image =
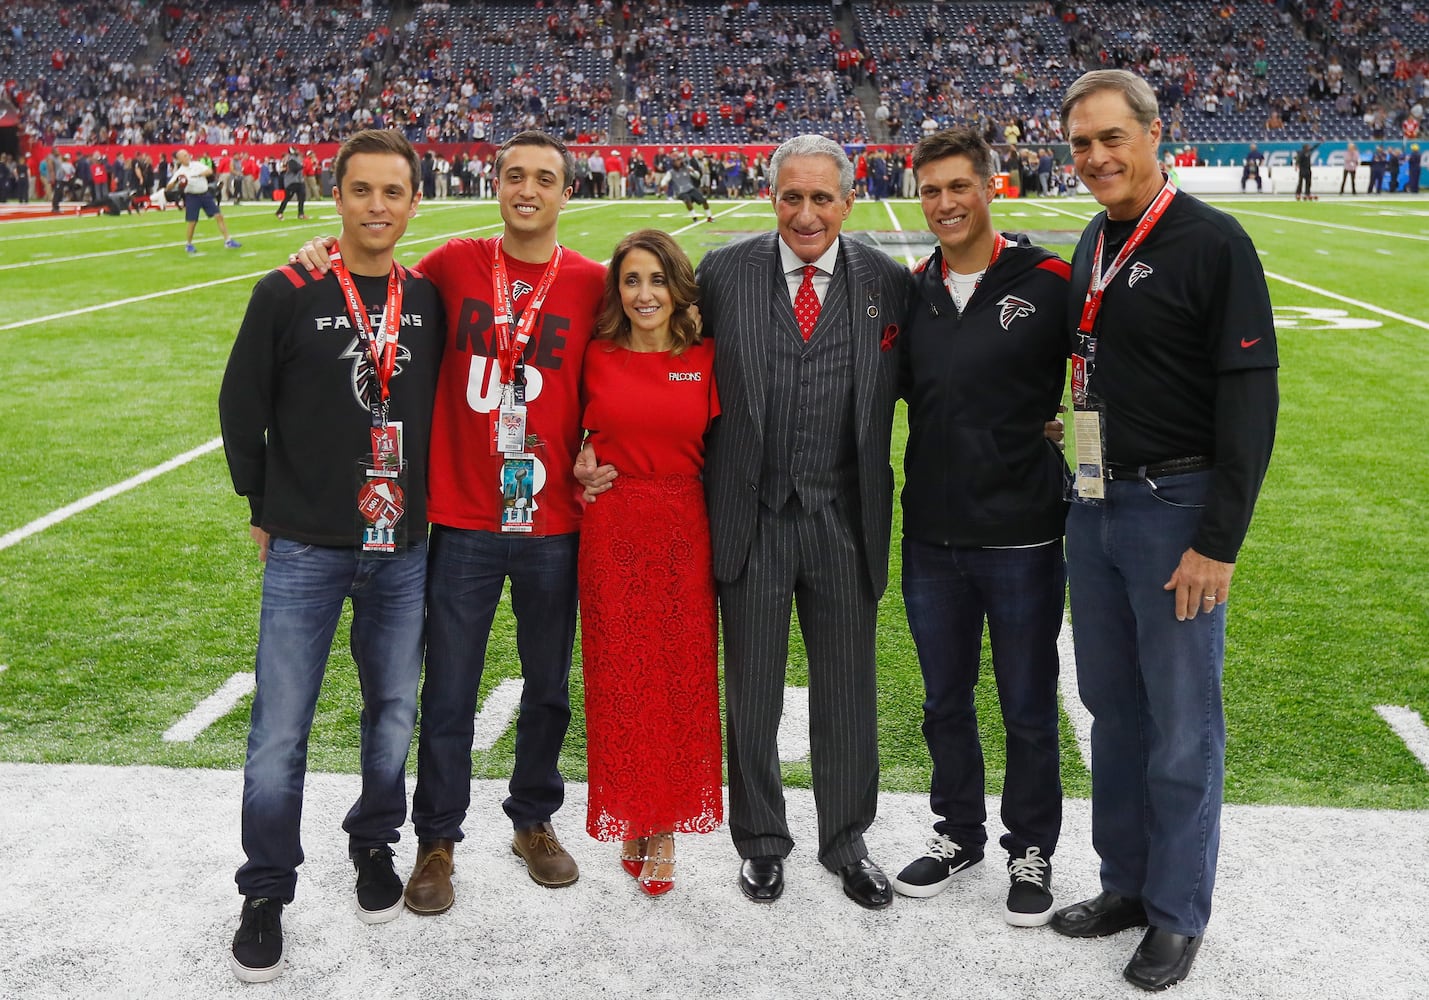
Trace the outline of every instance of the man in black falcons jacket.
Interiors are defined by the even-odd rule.
[[[933,763],[931,808],[939,817],[926,854],[905,867],[892,884],[904,896],[930,897],[982,859],[986,842],[983,763],[974,700],[985,622],[990,632],[994,670],[1007,736],[1007,760],[1002,809],[1010,884],[1004,917],[1015,926],[1042,926],[1052,916],[1051,863],[1061,826],[1056,643],[1063,616],[1065,575],[1063,548],[1065,463],[1043,428],[1057,413],[1065,380],[1068,264],[1023,236],[1003,236],[992,228],[993,160],[985,140],[970,130],[954,129],[923,138],[912,155],[922,209],[940,247],[914,274],[915,295],[898,345],[901,393],[908,401],[909,436],[905,458],[902,588],[926,688],[923,729]]]

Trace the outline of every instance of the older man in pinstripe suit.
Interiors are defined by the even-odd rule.
[[[888,879],[869,858],[862,835],[875,818],[878,781],[875,669],[876,607],[887,581],[893,479],[889,458],[895,387],[895,353],[890,350],[909,292],[909,273],[877,251],[839,235],[854,202],[852,165],[837,142],[808,134],[785,142],[771,158],[771,186],[778,231],[718,249],[705,256],[698,271],[706,331],[716,342],[716,380],[723,410],[709,437],[705,474],[724,637],[731,833],[741,857],[740,888],[753,901],[773,901],[783,892],[783,861],[793,844],[787,824],[776,738],[781,716],[792,608],[796,605],[808,655],[812,765],[821,863],[840,875],[845,893],[863,906],[880,909],[893,901]]]

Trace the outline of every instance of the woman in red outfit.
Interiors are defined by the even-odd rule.
[[[619,481],[586,508],[580,539],[579,574],[589,778],[588,832],[597,839],[623,842],[622,862],[646,893],[657,896],[674,886],[674,832],[711,832],[722,822],[721,756],[715,594],[707,516],[701,480],[705,434],[719,410],[713,379],[713,344],[702,340],[690,309],[698,294],[690,261],[669,234],[653,229],[632,233],[617,246],[607,272],[604,312],[586,351],[583,372],[584,422],[594,454],[620,471]]]

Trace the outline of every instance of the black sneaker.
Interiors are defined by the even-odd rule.
[[[894,888],[902,895],[919,898],[933,897],[947,887],[956,875],[979,864],[984,855],[981,847],[963,847],[943,834],[927,840],[928,853],[909,864],[891,881]]]
[[[266,897],[246,897],[241,914],[240,926],[233,939],[230,961],[234,973],[240,981],[253,983],[270,981],[278,977],[283,971],[284,944],[281,923],[282,902]]]
[[[1039,847],[1030,846],[1023,857],[1009,857],[1008,870],[1011,884],[1006,904],[1005,916],[1008,923],[1014,926],[1027,927],[1042,926],[1051,920],[1053,913],[1053,897],[1051,891],[1051,862],[1042,856]]]
[[[364,923],[373,924],[390,921],[399,916],[403,907],[403,884],[393,867],[394,852],[386,846],[357,849],[351,852],[351,856],[357,872],[356,899],[358,916]]]

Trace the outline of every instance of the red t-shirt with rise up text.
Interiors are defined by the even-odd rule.
[[[456,528],[501,531],[503,457],[493,453],[489,415],[500,407],[501,387],[494,323],[493,238],[452,240],[422,257],[417,268],[436,284],[446,309],[448,332],[437,388],[430,447],[428,519],[433,523]],[[585,349],[601,307],[605,270],[602,265],[565,248],[559,270],[525,351],[528,450],[535,458],[534,511],[531,535],[551,535],[579,531],[581,510],[572,470],[580,443],[580,378]],[[530,264],[504,256],[518,317],[546,270],[546,264]]]

